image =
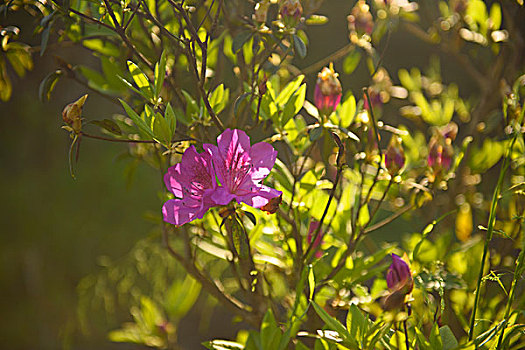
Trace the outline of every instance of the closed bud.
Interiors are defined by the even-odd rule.
[[[339,104],[342,96],[342,89],[340,81],[338,79],[338,73],[335,72],[333,68],[333,64],[330,64],[330,67],[324,67],[320,73],[318,73],[318,77],[315,88],[314,95],[314,101],[321,114],[328,115],[334,111]]]
[[[294,28],[298,23],[301,17],[303,12],[303,8],[299,0],[282,0],[280,8],[280,12],[281,18],[286,27],[290,28]]]
[[[392,137],[386,152],[385,153],[385,166],[390,174],[391,175],[396,175],[403,167],[405,163],[405,156],[403,148],[400,141],[398,137],[394,135],[393,137]]]
[[[82,124],[82,109],[85,102],[88,96],[87,94],[86,94],[73,103],[69,104],[63,109],[62,116],[63,121],[67,124],[71,126],[76,133],[80,132]]]
[[[452,144],[452,140],[457,136],[457,124],[452,123],[438,130],[431,139],[428,146],[429,151],[427,159],[428,165],[432,170],[435,176],[439,176],[444,172],[448,172],[451,168],[454,155],[454,150]]]
[[[414,283],[409,265],[400,257],[395,254],[392,254],[392,263],[388,270],[386,279],[388,288],[390,292],[385,298],[383,302],[383,305],[386,310],[391,310],[403,307],[405,303],[406,296],[412,292]]]

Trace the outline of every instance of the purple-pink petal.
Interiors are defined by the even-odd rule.
[[[253,188],[255,190],[244,195],[236,196],[236,199],[240,202],[242,202],[255,208],[260,208],[266,205],[271,199],[281,196],[282,192],[266,186],[262,185]]]
[[[164,205],[162,209],[164,220],[175,225],[182,225],[195,219],[202,218],[204,214],[209,208],[216,204],[210,199],[211,195],[217,186],[215,179],[215,173],[213,168],[210,154],[206,153],[199,154],[194,146],[190,146],[184,153],[182,157],[181,162],[169,168],[164,177],[164,181],[168,190],[178,198],[167,201]]]
[[[395,254],[392,254],[392,263],[389,268],[387,275],[387,285],[389,289],[393,290],[399,285],[405,282],[410,278],[411,278],[411,274],[410,269],[407,263],[400,257]]]
[[[251,179],[255,182],[261,181],[268,176],[275,163],[277,156],[277,152],[271,144],[264,142],[259,142],[251,147],[249,154],[251,160],[252,168],[250,175]]]
[[[162,209],[163,217],[166,222],[179,226],[191,221],[195,219],[197,215],[201,210],[201,205],[195,202],[193,206],[179,199],[173,199],[167,201],[164,205]]]

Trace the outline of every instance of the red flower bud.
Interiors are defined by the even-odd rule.
[[[396,175],[403,167],[405,163],[405,154],[399,139],[397,136],[393,136],[385,153],[385,166],[390,174],[391,175]]]
[[[315,88],[314,95],[314,101],[321,114],[328,115],[334,111],[340,102],[342,95],[342,89],[340,81],[338,79],[338,73],[335,72],[333,68],[333,64],[330,64],[330,67],[324,67],[320,73],[318,73],[318,77]]]
[[[449,171],[451,167],[454,154],[454,150],[452,146],[452,141],[456,138],[458,131],[458,127],[456,123],[452,122],[444,126],[434,130],[434,134],[429,143],[429,152],[427,160],[429,166],[432,170],[435,176],[438,176],[445,172]]]

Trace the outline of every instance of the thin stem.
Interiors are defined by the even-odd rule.
[[[521,274],[523,265],[525,262],[525,240],[523,240],[522,249],[518,258],[515,271],[514,270],[514,275],[506,306],[502,329],[501,333],[499,337],[497,347],[496,349],[500,349],[503,341],[504,336],[504,332],[510,315],[512,303],[515,296],[516,286]],[[523,211],[521,215],[523,216]]]
[[[409,342],[408,338],[407,321],[405,320],[404,319],[403,324],[405,336],[406,350],[409,350]]]
[[[232,296],[225,293],[217,284],[205,277],[195,265],[186,259],[171,247],[166,226],[167,225],[162,225],[163,239],[165,245],[168,251],[186,270],[190,274],[200,283],[205,290],[237,314],[241,316],[250,323],[255,326],[259,326],[259,320],[250,311],[247,305],[236,299]]]
[[[311,257],[316,249],[314,249],[315,243],[320,235],[324,220],[328,212],[330,205],[332,201],[343,170],[343,165],[341,161],[344,151],[343,145],[335,133],[334,138],[336,142],[339,149],[336,162],[337,166],[337,171],[334,183],[332,188],[330,192],[328,200],[318,226],[313,235],[312,234],[312,239],[305,253],[305,261],[308,262]]]
[[[122,139],[117,139],[109,138],[101,136],[89,134],[82,131],[78,133],[85,137],[100,140],[112,142],[129,143],[140,143],[155,144],[159,142],[152,140],[144,140]],[[173,140],[172,142],[174,143],[193,140],[193,138],[182,138],[184,139]]]
[[[478,277],[474,304],[470,322],[469,336],[468,337],[469,341],[473,340],[474,334],[475,318],[480,296],[481,282],[483,278],[483,274],[488,253],[489,244],[492,239],[495,221],[496,221],[496,210],[500,195],[501,189],[506,172],[510,164],[509,159],[510,161],[511,152],[518,135],[516,130],[514,136],[512,139],[509,146],[506,151],[505,157],[502,165],[496,187],[493,193],[489,215],[486,239],[485,240],[483,253]]]
[[[347,45],[336,51],[325,58],[303,69],[302,70],[302,74],[308,75],[309,74],[314,73],[318,71],[323,67],[327,65],[331,62],[336,61],[340,59],[350,52],[356,48],[353,44],[347,44]]]
[[[363,231],[365,235],[366,234],[372,232],[390,223],[405,213],[414,208],[415,204],[410,204],[401,209],[397,212],[391,216],[367,228]]]

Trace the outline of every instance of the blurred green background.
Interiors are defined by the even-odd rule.
[[[129,188],[123,176],[127,163],[118,160],[118,155],[126,151],[126,146],[87,139],[82,141],[79,163],[75,166],[76,180],[69,175],[67,156],[70,141],[67,132],[60,129],[63,106],[90,92],[83,114],[92,119],[110,118],[113,113],[121,112],[120,108],[72,81],[62,80],[58,84],[49,103],[38,101],[38,87],[41,80],[56,67],[52,55],[58,55],[72,61],[93,64],[88,51],[79,48],[57,49],[51,46],[45,55],[34,54],[35,68],[23,80],[10,73],[15,88],[10,102],[0,102],[0,192],[2,196],[0,215],[2,230],[0,252],[1,315],[0,324],[0,349],[59,349],[64,341],[76,349],[129,349],[133,346],[111,344],[103,333],[87,337],[81,336],[76,327],[77,285],[82,277],[100,270],[99,257],[104,256],[116,261],[126,255],[137,240],[146,237],[156,226],[143,218],[147,211],[158,212],[162,204],[157,195],[162,186],[158,174],[141,163],[132,184]],[[306,67],[348,44],[347,17],[355,1],[325,3],[319,12],[331,18],[327,25],[309,28],[309,55],[303,60],[295,62],[299,68]],[[430,55],[438,52],[399,30],[393,34],[384,58],[384,64],[392,73],[402,67],[426,67]],[[199,318],[191,314],[182,324],[179,337],[191,350],[200,341],[213,338],[233,336],[235,332],[223,318],[229,318],[228,314],[217,313],[208,335],[198,335],[194,326]],[[437,212],[426,212],[427,217],[391,225],[373,238],[395,241],[403,233],[419,231],[425,223],[436,217]],[[0,25],[15,25],[21,28],[21,41],[37,46],[40,38],[32,36],[33,20],[28,14],[19,13],[0,18]],[[368,73],[363,62],[351,76],[340,74],[344,90],[351,89],[356,96],[368,81]],[[442,68],[445,83],[451,77],[458,82],[461,94],[469,95],[474,84],[467,78],[461,79],[463,72],[448,61]],[[399,122],[396,110],[402,103],[393,100],[384,112],[383,119],[396,126]],[[316,74],[307,77],[308,95],[311,101]],[[342,72],[341,62],[335,62],[335,69]],[[120,322],[129,316],[124,313]]]

